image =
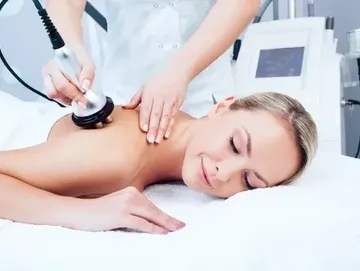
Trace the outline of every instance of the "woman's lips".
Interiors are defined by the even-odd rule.
[[[203,163],[203,159],[201,159],[200,176],[201,181],[206,185],[212,187],[209,176],[205,168]]]

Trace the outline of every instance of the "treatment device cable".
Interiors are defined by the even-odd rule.
[[[3,63],[5,67],[13,77],[19,81],[22,85],[34,93],[49,101],[57,103],[61,108],[65,106],[55,100],[51,99],[40,91],[32,87],[28,84],[15,72],[7,61],[1,49],[1,44],[0,46],[0,59]],[[107,31],[107,25],[106,18],[96,9],[88,1],[85,7],[85,11],[91,18],[95,20],[98,25],[106,31]],[[44,19],[47,22],[45,28],[48,30],[51,24],[53,26],[55,31],[56,30],[47,14],[45,9],[42,6],[39,1],[33,0],[33,2],[38,11],[39,14],[45,25]],[[2,0],[0,3],[0,12],[5,5],[9,0]]]
[[[52,102],[56,102],[59,106],[64,107],[62,104],[48,97],[40,91],[39,91],[32,87],[23,80],[16,73],[11,67],[7,61],[6,61],[0,46],[0,58],[4,65],[11,74],[24,86],[34,93]],[[52,30],[50,27],[51,22],[49,17],[47,16],[46,12],[42,7],[39,1],[35,0],[33,0],[33,1],[35,5],[38,10],[38,12],[42,19],[45,26],[48,31],[50,39],[51,40],[50,34],[49,31],[53,31],[50,33],[52,33],[57,30],[56,29]],[[0,12],[5,5],[9,0],[4,0],[0,2]],[[48,19],[47,21],[46,19],[46,15]],[[52,37],[55,34],[51,34]]]

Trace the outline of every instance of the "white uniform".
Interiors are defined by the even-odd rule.
[[[166,66],[183,44],[189,39],[205,18],[212,7],[215,1],[209,0],[155,0],[151,1],[143,0],[107,0],[107,14],[108,30],[103,67],[97,71],[101,81],[101,87],[103,92],[113,98],[116,104],[123,104],[127,103],[144,82]],[[189,85],[182,110],[196,117],[201,117],[207,114],[213,104],[212,95],[218,100],[235,93],[235,84],[231,69],[230,50],[229,50],[194,79]]]

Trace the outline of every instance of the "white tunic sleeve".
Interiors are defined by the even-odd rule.
[[[205,18],[215,2],[211,0],[179,0],[169,1],[159,0],[151,1],[129,0],[108,0],[107,7],[108,33],[105,48],[104,63],[97,76],[101,76],[101,87],[105,94],[111,96],[117,104],[126,104],[143,83],[166,66],[180,48],[193,34]],[[230,50],[229,50],[195,78],[189,85],[185,101],[182,110],[196,117],[200,117],[206,115],[213,104],[212,95],[218,100],[235,93],[235,85],[232,73],[230,57]]]

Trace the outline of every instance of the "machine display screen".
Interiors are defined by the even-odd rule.
[[[301,75],[302,66],[303,62],[304,54],[304,47],[294,47],[290,48],[284,48],[272,49],[260,50],[260,54],[256,74],[256,78],[281,77],[296,77]]]

